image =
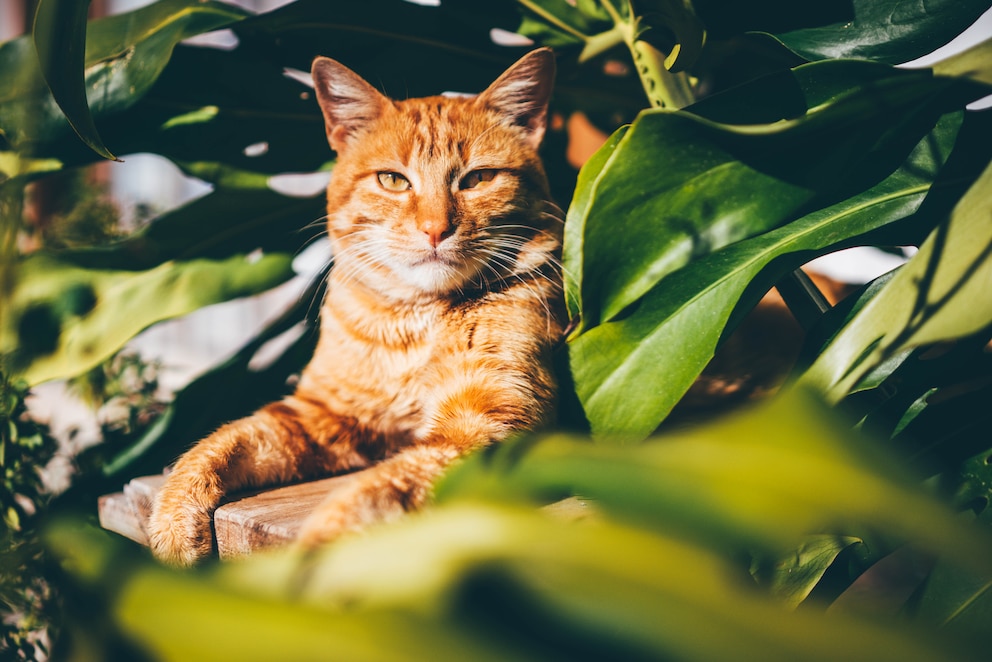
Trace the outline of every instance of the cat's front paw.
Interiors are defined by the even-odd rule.
[[[189,488],[173,474],[156,497],[147,528],[150,548],[156,557],[170,564],[180,566],[189,566],[212,553],[212,526],[213,500]]]
[[[296,545],[304,549],[311,549],[334,541],[342,537],[363,531],[371,525],[397,519],[406,513],[402,503],[387,491],[383,490],[377,492],[358,484],[353,484],[350,489],[337,491],[324,501],[305,519],[297,536]]]
[[[304,521],[297,536],[296,544],[303,549],[311,549],[332,542],[345,535],[360,531],[368,524],[355,511],[356,504],[338,503],[324,503]]]

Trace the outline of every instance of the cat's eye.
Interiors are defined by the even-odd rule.
[[[394,172],[380,172],[376,175],[381,186],[388,191],[397,192],[408,191],[411,187],[410,182],[404,176]]]
[[[471,172],[462,179],[459,184],[459,188],[463,190],[477,187],[479,184],[491,181],[496,177],[497,170],[493,169],[479,169]]]

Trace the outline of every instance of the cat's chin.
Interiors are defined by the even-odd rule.
[[[467,265],[454,263],[450,261],[432,260],[425,260],[413,264],[394,267],[394,271],[401,277],[404,282],[420,293],[430,295],[444,295],[461,288],[475,276],[475,272]]]

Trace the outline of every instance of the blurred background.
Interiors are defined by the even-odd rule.
[[[221,362],[296,301],[330,256],[324,241],[318,240],[293,263],[298,277],[263,294],[209,306],[181,318],[160,322],[133,339],[123,351],[137,356],[154,370],[158,399],[168,402],[172,394],[211,366]],[[182,173],[170,160],[155,153],[120,154],[121,162],[101,162],[88,167],[86,177],[100,197],[105,209],[117,218],[123,231],[132,231],[156,216],[210,192],[211,185]],[[58,456],[45,471],[45,482],[56,492],[67,484],[73,455],[101,440],[99,414],[59,380],[36,385],[28,402],[33,416],[50,424],[53,433],[63,444]],[[0,4],[0,42],[29,32],[38,1],[34,0],[3,0]],[[326,186],[326,174],[314,176],[280,176],[274,185],[287,194],[311,195]],[[35,225],[50,223],[55,210],[42,201],[65,194],[51,188],[65,185],[65,181],[45,181],[34,199],[34,209],[28,212]],[[130,11],[151,3],[155,0],[91,0],[89,15],[93,18]],[[236,37],[228,30],[221,30],[191,38],[185,43],[228,50],[236,44]],[[256,13],[272,10],[293,0],[232,0],[228,2]],[[245,149],[266,150],[266,144],[260,143]]]

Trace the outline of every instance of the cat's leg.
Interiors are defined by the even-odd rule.
[[[471,395],[462,391],[442,404],[432,430],[420,441],[406,447],[362,472],[359,479],[333,493],[304,521],[297,539],[298,546],[309,548],[334,540],[344,534],[359,531],[374,523],[398,519],[406,512],[417,509],[428,500],[434,483],[453,462],[473,451],[505,437],[513,431],[534,427],[543,417],[543,407],[530,393],[514,394],[496,383],[470,386]]]
[[[225,425],[198,443],[179,459],[156,498],[148,525],[150,545],[156,556],[173,564],[189,565],[212,552],[212,515],[224,495],[247,488],[286,483],[345,471],[365,466],[369,460],[356,450],[369,442],[353,422],[332,415],[319,405],[292,397],[263,408],[251,416]]]
[[[303,523],[297,541],[301,547],[310,548],[336,539],[344,534],[360,531],[375,523],[396,520],[406,512],[417,509],[428,499],[433,484],[449,465],[464,454],[450,447],[417,445],[406,448],[363,472],[360,478],[347,486],[336,489],[333,495],[319,505]]]

